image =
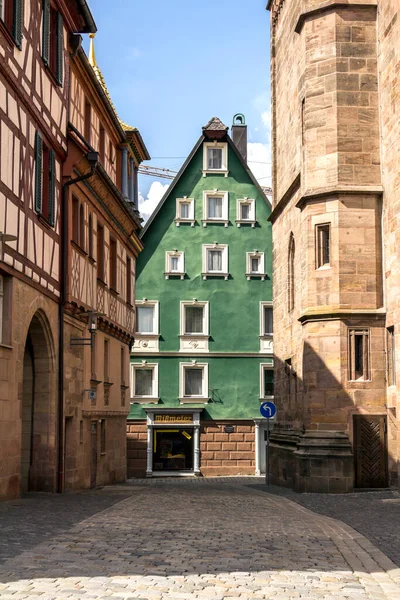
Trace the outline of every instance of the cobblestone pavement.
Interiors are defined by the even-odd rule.
[[[263,485],[256,484],[255,489],[262,490],[268,493],[288,498],[317,513],[338,519],[340,519],[366,537],[400,567],[400,493],[396,491],[389,491],[359,492],[351,494],[334,495],[324,494],[298,494],[290,490],[274,486],[267,487]]]
[[[242,599],[311,600],[400,600],[400,569],[369,541],[344,523],[312,512],[284,497],[274,496],[245,485],[239,480],[232,479],[228,483],[215,480],[194,484],[190,481],[146,484],[142,482],[85,494],[62,496],[47,496],[43,504],[42,521],[50,523],[51,532],[34,546],[25,543],[25,518],[12,517],[14,524],[7,536],[20,538],[20,552],[0,564],[0,600],[101,599],[125,600],[129,599],[202,600]],[[78,507],[75,517],[65,522],[63,530],[52,527],[53,508],[63,520],[62,503],[65,498],[65,509],[73,511],[76,497]],[[1,505],[0,526],[3,537],[3,519],[7,524],[7,511],[31,500],[22,500]],[[92,506],[87,512],[92,515],[80,521],[79,512],[85,502]]]

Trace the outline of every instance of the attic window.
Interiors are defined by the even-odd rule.
[[[251,225],[252,228],[254,228],[256,224],[255,207],[255,200],[247,198],[237,199],[237,214],[236,221],[237,227],[241,227],[243,225]]]
[[[226,178],[228,175],[228,162],[227,143],[219,143],[215,142],[208,142],[203,144],[203,176],[210,174],[224,174]]]
[[[182,224],[189,223],[193,228],[195,224],[194,213],[194,199],[192,198],[182,197],[184,198],[176,198],[176,213],[175,222],[178,227]]]

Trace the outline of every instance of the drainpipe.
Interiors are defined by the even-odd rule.
[[[64,386],[64,318],[67,290],[67,270],[68,266],[67,262],[68,250],[68,188],[72,185],[88,179],[92,177],[96,170],[99,156],[97,152],[89,151],[86,156],[90,166],[90,172],[64,183],[62,190],[62,209],[61,250],[62,262],[61,285],[61,299],[59,307],[59,371],[58,394],[58,459],[57,482],[57,492],[62,494],[64,487]]]

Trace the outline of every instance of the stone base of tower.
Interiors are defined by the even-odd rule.
[[[347,435],[343,432],[337,431],[323,431],[275,430],[271,435],[270,458],[270,479],[272,484],[291,488],[295,491],[302,493],[347,493],[353,491],[354,483],[354,462],[351,445]]]

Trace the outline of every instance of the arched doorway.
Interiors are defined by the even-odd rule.
[[[23,379],[21,405],[21,492],[25,493],[29,491],[54,491],[55,487],[56,463],[56,405],[57,395],[55,371],[56,365],[53,340],[48,322],[45,316],[39,311],[33,316],[28,332],[25,346],[23,362]]]

